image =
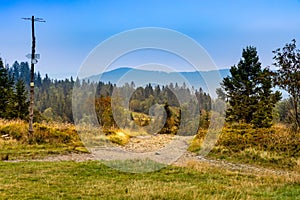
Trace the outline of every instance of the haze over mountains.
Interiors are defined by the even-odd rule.
[[[171,83],[176,84],[176,83],[180,86],[185,83],[187,87],[193,87],[199,91],[200,86],[204,91],[209,93],[212,97],[216,96],[215,92],[216,88],[220,87],[220,83],[224,77],[228,76],[230,73],[229,69],[214,70],[208,71],[181,72],[175,72],[153,71],[145,70],[130,68],[118,68],[101,74],[88,77],[86,79],[97,82],[99,80],[106,83],[110,82],[119,86],[129,83],[134,82],[136,86],[144,86],[150,83],[153,85],[168,85]]]

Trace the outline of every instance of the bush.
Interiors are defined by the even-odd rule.
[[[44,143],[56,143],[67,144],[74,141],[74,142],[80,140],[76,130],[75,129],[72,125],[62,124],[59,125],[54,123],[46,124],[34,123],[33,141],[39,144]]]
[[[114,132],[115,133],[109,135],[108,137],[111,142],[119,145],[124,145],[128,143],[129,142],[129,138],[130,138],[127,134],[121,131],[118,130]]]
[[[11,121],[0,119],[0,135],[7,135],[11,138],[21,142],[28,143],[26,142],[32,143],[43,144],[41,143],[59,144],[80,143],[80,139],[74,125],[69,124],[57,123],[34,123],[33,126],[34,130],[33,134],[29,140],[28,135],[28,123],[24,121],[20,120],[9,120]]]
[[[28,124],[21,120],[6,120],[0,119],[0,134],[3,135],[9,135],[10,138],[18,140],[19,141],[28,139],[27,138],[28,128]]]
[[[211,155],[216,155],[222,157],[230,157],[231,159],[240,160],[247,162],[264,163],[268,163],[273,166],[277,165],[281,167],[289,167],[295,166],[300,155],[300,133],[295,134],[291,133],[287,127],[280,125],[275,125],[270,128],[254,128],[250,125],[246,124],[232,124],[232,125],[224,127],[220,136],[216,144],[211,153]],[[191,144],[188,150],[196,152],[200,150],[202,145],[202,142],[206,134],[206,130],[199,130],[198,133]]]

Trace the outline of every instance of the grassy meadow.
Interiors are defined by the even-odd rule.
[[[215,166],[209,163],[192,160],[188,161],[184,165],[167,167],[155,172],[136,174],[121,172],[110,168],[98,161],[75,162],[71,161],[52,162],[46,161],[40,162],[29,160],[49,156],[72,153],[86,153],[87,151],[81,142],[74,125],[59,123],[34,123],[34,133],[33,138],[28,138],[27,131],[28,124],[24,121],[16,120],[12,121],[0,120],[0,135],[8,135],[10,138],[0,139],[0,159],[0,199],[300,199],[300,163],[299,154],[300,142],[298,133],[291,134],[285,126],[279,125],[266,129],[254,129],[250,126],[241,124],[237,125],[225,126],[215,147],[208,155],[209,159],[223,160],[234,163],[242,163],[256,167],[284,171],[280,174],[266,171],[256,172],[239,171]],[[118,145],[124,145],[134,136],[115,130],[111,130],[107,138]],[[205,130],[200,130],[190,145],[189,151],[195,152],[199,151],[205,134]],[[6,162],[14,160],[26,160],[19,162]]]
[[[170,166],[159,171],[149,173],[133,174],[116,171],[96,161],[78,163],[74,162],[20,162],[14,163],[0,162],[0,198],[3,199],[181,199],[289,199],[300,199],[300,190],[299,177],[293,176],[283,176],[268,174],[251,174],[235,172],[219,168],[214,168],[204,163],[192,162],[183,167],[176,167]]]

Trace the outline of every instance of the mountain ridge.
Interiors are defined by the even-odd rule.
[[[184,83],[189,87],[193,87],[196,89],[202,88],[205,92],[209,93],[213,97],[215,97],[215,92],[216,88],[221,87],[220,84],[223,78],[230,75],[230,69],[225,69],[205,71],[183,72],[170,72],[153,70],[148,70],[138,69],[126,67],[123,67],[115,69],[100,74],[87,77],[84,79],[92,82],[96,82],[100,81],[105,83],[109,82],[118,86],[122,86],[126,83],[134,82],[136,86],[144,86],[147,84],[152,83],[150,84],[168,85],[171,83],[181,85]]]

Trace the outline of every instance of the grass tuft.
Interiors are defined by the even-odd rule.
[[[130,138],[129,135],[128,135],[124,132],[120,130],[116,130],[114,133],[109,135],[109,137],[108,137],[111,142],[119,145],[124,145],[128,143]]]

